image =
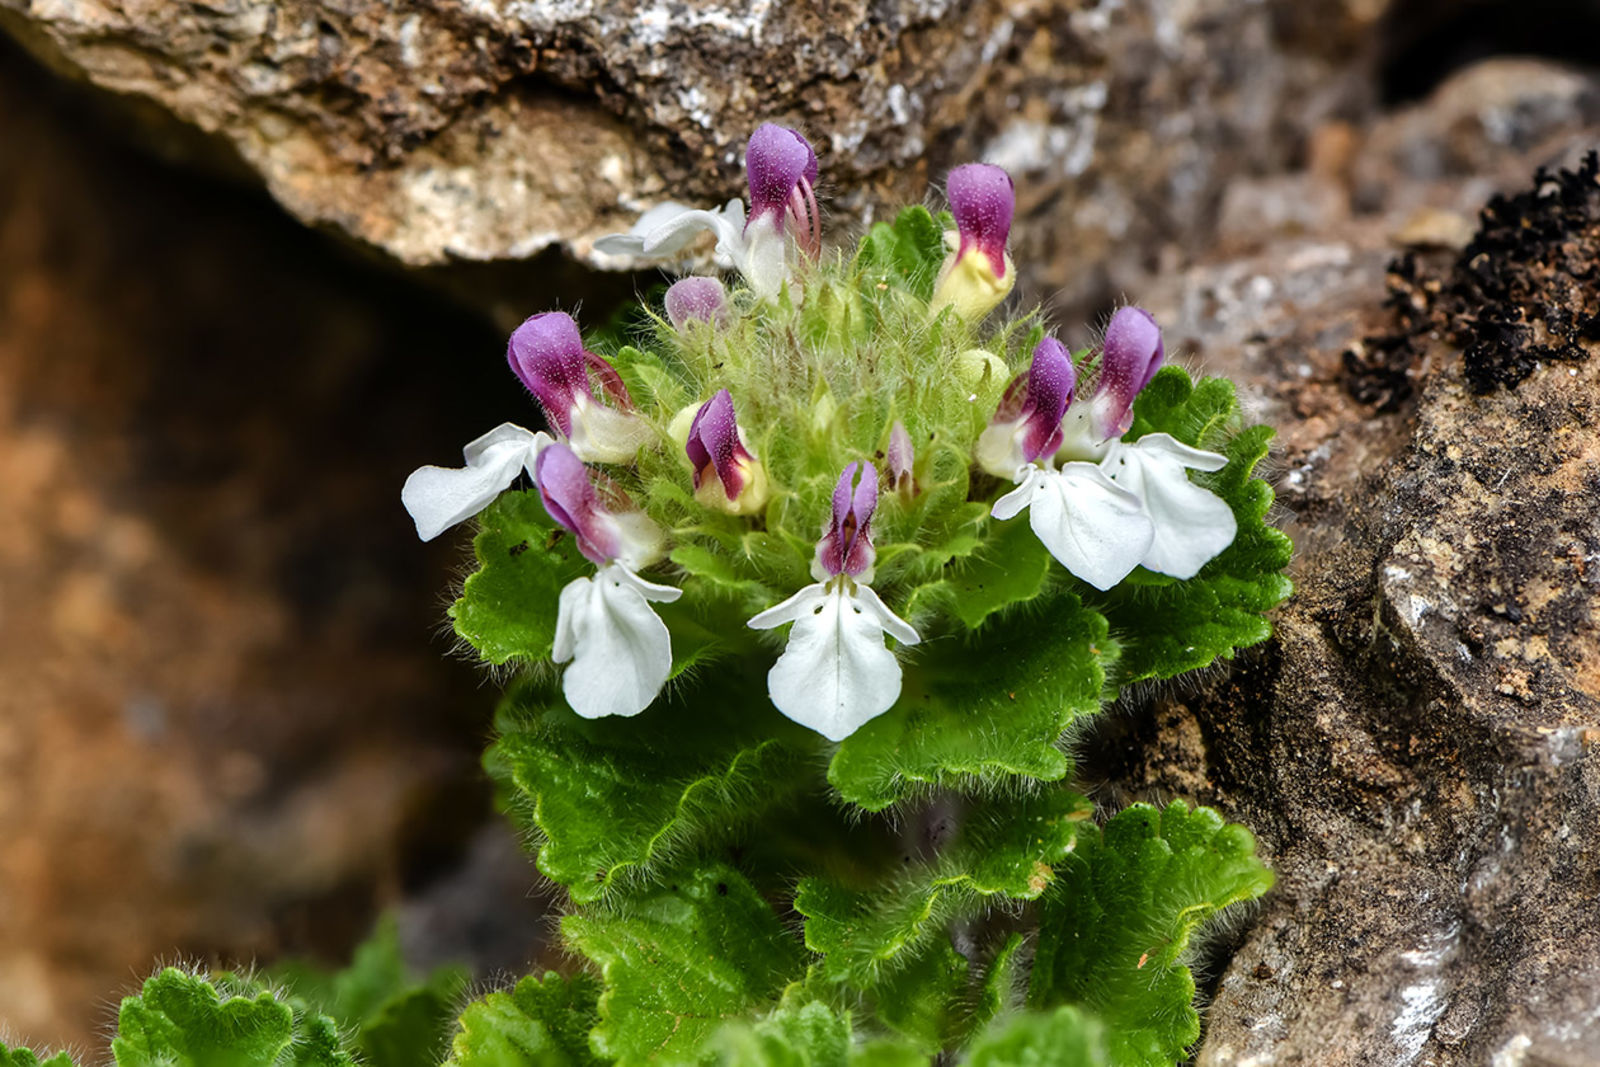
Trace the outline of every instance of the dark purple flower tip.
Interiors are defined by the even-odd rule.
[[[747,145],[746,166],[751,205],[750,220],[770,215],[780,229],[797,193],[802,193],[802,181],[806,189],[814,187],[818,174],[817,158],[808,141],[795,130],[769,123],[761,126],[752,134]]]
[[[818,546],[818,561],[824,571],[833,577],[843,573],[857,578],[870,568],[875,558],[875,551],[871,543],[870,524],[878,499],[878,480],[874,465],[853,462],[845,467],[833,493],[831,520]]]
[[[715,278],[698,276],[680,279],[669,288],[665,296],[665,313],[675,329],[682,331],[688,323],[697,321],[720,325],[725,323],[727,314],[726,291],[721,281]]]
[[[1025,427],[1021,446],[1027,463],[1054,454],[1063,442],[1063,418],[1074,393],[1076,374],[1070,355],[1064,345],[1054,337],[1045,337],[1036,348],[1027,376],[1026,397],[1021,416]]]
[[[737,421],[731,396],[727,389],[722,389],[701,407],[694,417],[685,449],[694,469],[693,484],[698,492],[708,474],[713,474],[719,481],[727,500],[732,502],[739,496],[745,485],[744,462],[753,458],[740,440]]]
[[[966,164],[952,169],[947,179],[947,196],[960,235],[959,257],[974,249],[984,255],[996,277],[1003,278],[1006,272],[1005,253],[1015,209],[1015,195],[1013,181],[1004,169],[986,164]]]
[[[914,452],[912,440],[903,423],[897,420],[892,426],[886,452],[886,459],[892,485],[897,492],[910,493],[914,492]]]
[[[571,435],[571,412],[578,396],[592,397],[586,371],[586,355],[577,323],[563,312],[548,312],[529,317],[512,333],[508,344],[507,357],[512,370],[537,399],[551,424],[564,435]]]
[[[1107,327],[1096,395],[1104,410],[1104,424],[1100,428],[1105,437],[1120,436],[1130,428],[1132,420],[1131,408],[1135,397],[1149,382],[1164,361],[1164,346],[1160,329],[1153,316],[1145,309],[1126,305],[1115,313]]]
[[[616,525],[603,505],[586,468],[569,447],[561,443],[553,443],[542,449],[535,465],[535,478],[543,502],[550,516],[573,535],[582,554],[597,565],[604,565],[619,556],[621,546]]]

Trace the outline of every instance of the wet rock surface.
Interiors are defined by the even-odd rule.
[[[732,4],[704,1],[555,2],[551,0],[420,0],[406,5],[253,0],[200,4],[131,3],[126,0],[0,0],[0,25],[55,65],[215,135],[300,219],[334,227],[410,265],[519,260],[555,243],[588,260],[595,236],[627,227],[643,209],[667,199],[708,204],[739,194],[743,141],[762,120],[798,125],[818,144],[834,233],[848,235],[885,203],[923,198],[928,182],[956,163],[981,156],[1011,168],[1023,191],[1018,259],[1043,265],[1038,278],[1064,308],[1091,309],[1187,254],[1213,232],[1216,205],[1229,178],[1280,168],[1301,152],[1300,131],[1360,87],[1337,73],[1383,5],[1356,1],[1319,3],[1314,18],[1295,0],[1266,3],[1081,0],[915,0]]]

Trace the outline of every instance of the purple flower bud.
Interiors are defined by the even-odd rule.
[[[952,169],[947,179],[947,195],[960,237],[957,259],[975,250],[986,258],[995,277],[1002,278],[1006,275],[1006,248],[1015,208],[1014,185],[1009,175],[1001,167],[985,164],[966,164]]]
[[[755,510],[764,504],[766,495],[765,474],[744,442],[736,417],[730,393],[723,388],[701,407],[694,416],[684,449],[694,469],[693,481],[697,497],[709,503],[725,504],[738,513]]]
[[[817,158],[808,141],[795,130],[769,123],[761,126],[752,134],[747,145],[746,166],[751,206],[746,232],[759,220],[767,219],[778,232],[784,232],[786,219],[792,220],[796,228],[793,236],[798,244],[813,255],[820,251],[820,221],[814,191],[819,172]]]
[[[870,522],[876,507],[878,492],[878,481],[875,466],[853,462],[845,467],[833,493],[831,518],[817,547],[816,566],[829,577],[844,574],[859,577],[870,569],[876,556],[871,541]],[[861,477],[852,490],[858,469]]]
[[[913,445],[909,434],[902,422],[896,421],[892,426],[886,453],[886,458],[892,486],[897,493],[908,496],[915,493]]]
[[[1132,426],[1132,403],[1138,393],[1146,386],[1164,361],[1164,346],[1160,329],[1153,316],[1142,308],[1126,305],[1114,314],[1106,330],[1095,402],[1096,429],[1106,438],[1122,436]]]
[[[665,296],[665,313],[675,329],[682,331],[688,323],[697,321],[723,325],[726,321],[726,293],[722,282],[714,277],[697,277],[682,278],[669,288]]]
[[[1026,381],[1026,394],[1020,415],[1024,431],[1021,440],[1023,457],[1027,463],[1052,454],[1061,446],[1063,438],[1062,420],[1073,395],[1076,375],[1070,356],[1063,344],[1053,337],[1045,337],[1036,348]]]
[[[603,358],[584,349],[577,323],[563,312],[548,312],[529,317],[511,334],[507,351],[508,362],[516,375],[535,396],[551,424],[565,436],[572,437],[574,411],[595,401],[589,375],[592,370],[606,395],[623,411],[632,411],[632,401],[618,372]]]
[[[544,447],[535,463],[536,481],[545,507],[555,521],[575,536],[578,547],[584,556],[599,566],[618,558],[622,550],[618,526],[602,503],[587,469],[569,447],[559,442]]]

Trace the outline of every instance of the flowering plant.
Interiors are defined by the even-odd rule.
[[[472,1003],[451,1030],[452,1064],[645,1064],[1176,1063],[1199,1034],[1185,952],[1194,926],[1271,885],[1248,832],[1205,809],[1136,805],[1099,824],[1090,800],[1072,789],[1067,738],[1127,687],[1201,668],[1269,635],[1264,613],[1287,594],[1288,539],[1264,522],[1273,494],[1254,474],[1271,431],[1242,425],[1231,383],[1169,366],[1159,324],[1136,306],[1116,311],[1095,348],[1069,353],[1038,311],[998,312],[1013,288],[1011,178],[977,163],[947,176],[948,214],[911,206],[843,252],[823,248],[814,152],[797,132],[769,124],[748,142],[749,200],[710,211],[665,204],[597,248],[646,261],[689,262],[703,239],[721,273],[677,280],[624,344],[597,345],[562,311],[536,313],[510,335],[507,362],[541,409],[547,431],[502,424],[466,446],[463,468],[422,467],[402,495],[423,539],[475,520],[475,568],[449,613],[457,633],[487,665],[514,668],[486,763],[545,874],[570,896],[561,934],[581,962]]]

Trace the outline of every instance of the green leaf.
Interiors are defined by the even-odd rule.
[[[561,927],[567,940],[601,967],[606,989],[600,1000],[601,1021],[590,1042],[598,1053],[615,1058],[623,1067],[651,1062],[706,1062],[715,1054],[706,1041],[727,1019],[759,1013],[773,1004],[784,987],[802,972],[801,946],[789,936],[770,907],[743,876],[725,865],[715,864],[685,870],[632,897],[615,911],[592,911],[566,916]]]
[[[1103,1027],[1096,1021],[1069,1005],[1046,1012],[1025,1013],[1006,1018],[974,1042],[964,1062],[969,1067],[1103,1067],[1114,1063],[1121,1067],[1122,1061],[1106,1057]]]
[[[902,210],[893,224],[876,223],[863,238],[859,247],[857,263],[868,282],[890,282],[925,300],[930,300],[936,278],[946,254],[942,227],[925,207],[915,205]]]
[[[928,1057],[916,1047],[892,1038],[884,1038],[869,1041],[852,1049],[847,1062],[849,1067],[928,1067]]]
[[[169,967],[146,981],[139,995],[124,998],[119,1014],[118,1031],[112,1046],[118,1067],[269,1067],[288,1063],[299,1067],[353,1067],[354,1061],[339,1045],[336,1025],[324,1016],[291,1007],[267,991],[229,975],[218,975],[217,984]]]
[[[747,683],[734,689],[708,686],[678,688],[636,719],[585,721],[558,702],[540,699],[540,688],[528,683],[509,695],[498,718],[502,735],[486,756],[486,766],[502,787],[514,815],[539,834],[538,868],[567,887],[576,902],[598,901],[616,882],[642,876],[701,844],[726,839],[761,814],[816,786],[808,749],[815,747],[767,705],[764,690]]]
[[[1004,522],[990,521],[987,530],[988,536],[977,543],[977,551],[955,562],[944,581],[919,588],[921,596],[937,602],[970,629],[976,629],[991,616],[1013,605],[1034,600],[1044,589],[1051,567],[1051,557],[1023,517]],[[914,612],[920,607],[919,599],[913,599],[910,610]]]
[[[1230,503],[1239,526],[1235,541],[1191,579],[1179,581],[1140,572],[1108,594],[1098,594],[1090,601],[1105,614],[1125,645],[1117,680],[1123,684],[1151,678],[1167,678],[1233,656],[1235,650],[1263,642],[1272,631],[1264,614],[1290,594],[1293,585],[1282,572],[1291,558],[1292,544],[1286,535],[1264,522],[1274,497],[1269,485],[1252,474],[1268,450],[1272,429],[1257,425],[1229,436],[1240,421],[1232,382],[1210,377],[1193,384],[1181,368],[1168,367],[1161,370],[1135,401],[1132,438],[1163,431],[1187,444],[1223,452],[1230,460],[1221,472],[1193,474],[1193,479]]]
[[[926,1056],[932,1056],[957,1043],[963,1015],[962,999],[970,984],[971,964],[945,939],[927,948],[907,966],[876,983],[873,992],[878,1014],[884,1023],[894,1029]]]
[[[1021,609],[1007,613],[983,629],[980,644],[962,643],[959,637],[927,642],[907,672],[901,698],[889,712],[869,722],[842,743],[830,765],[828,779],[849,802],[875,812],[930,786],[993,787],[1024,777],[1049,781],[1065,778],[1072,764],[1058,746],[1062,733],[1075,719],[1098,711],[1108,666],[1116,662],[1117,644],[1109,638],[1107,621],[1067,590],[1058,590]]]
[[[401,950],[398,929],[392,916],[383,916],[371,936],[356,949],[350,967],[330,974],[294,961],[265,971],[262,978],[280,983],[313,1008],[339,1021],[347,1031],[355,1033],[355,1044],[370,1067],[436,1067],[455,1021],[457,1000],[468,983],[465,974],[453,968],[441,968],[424,980],[415,979],[405,964]]]
[[[1021,1006],[1024,996],[1023,946],[1025,938],[1019,933],[1014,933],[1000,948],[985,973],[972,1014],[970,1030],[978,1030],[988,1025],[999,1016]]]
[[[566,584],[593,571],[593,566],[579,553],[574,539],[551,521],[536,490],[505,492],[479,516],[481,529],[473,544],[479,569],[467,579],[461,596],[449,610],[457,633],[474,647],[486,662],[499,666],[511,661],[540,662],[550,658],[555,632],[559,594]]]
[[[818,1001],[795,1005],[785,1003],[776,1010],[756,1020],[729,1023],[717,1032],[710,1044],[718,1063],[731,1067],[847,1067],[853,1038],[849,1017]]]
[[[67,1052],[59,1052],[41,1061],[30,1048],[10,1048],[0,1042],[0,1067],[77,1067]]]
[[[608,1061],[596,1057],[589,1048],[589,1033],[599,1021],[599,981],[583,973],[566,978],[550,971],[541,978],[526,976],[509,992],[494,992],[472,1003],[463,1012],[446,1067],[598,1067]]]
[[[1254,839],[1243,827],[1226,824],[1214,811],[1174,803],[1162,810],[1144,804],[1132,806],[1108,822],[1101,833],[1084,832],[1073,856],[1045,897],[1029,999],[1036,1008],[1064,1003],[1079,1004],[1106,1022],[1112,1063],[1131,1067],[1175,1064],[1201,1032],[1193,1002],[1195,987],[1190,971],[1181,961],[1194,927],[1234,903],[1259,897],[1272,885],[1273,876],[1254,855]]]
[[[1051,788],[1011,802],[996,802],[970,814],[961,833],[933,862],[897,875],[889,885],[853,890],[815,878],[801,879],[794,907],[804,917],[806,946],[823,955],[822,973],[830,979],[868,987],[919,957],[929,944],[947,933],[953,918],[986,910],[993,898],[1036,899],[1051,881],[1053,868],[1071,853],[1078,828],[1094,809],[1084,797],[1065,790]]]

